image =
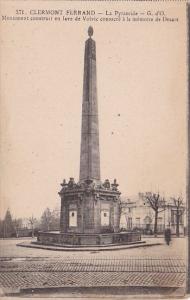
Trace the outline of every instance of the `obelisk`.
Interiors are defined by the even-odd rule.
[[[88,32],[89,37],[85,43],[84,66],[83,91],[82,116],[81,144],[80,161],[80,173],[79,182],[87,181],[92,182],[90,181],[99,182],[100,180],[100,163],[99,140],[99,135],[98,112],[97,94],[96,61],[96,44],[92,37],[93,33],[93,29],[90,25]]]
[[[83,88],[82,111],[81,145],[80,162],[80,174],[79,181],[75,182],[74,178],[70,177],[68,182],[64,179],[61,184],[62,188],[59,194],[61,198],[60,227],[60,232],[40,232],[38,236],[38,243],[46,244],[67,245],[66,247],[82,247],[88,245],[97,245],[99,246],[125,244],[140,240],[140,234],[124,233],[120,233],[120,216],[121,212],[120,197],[120,192],[115,178],[111,184],[108,178],[102,183],[100,179],[100,164],[99,141],[98,107],[97,100],[96,58],[96,46],[95,42],[92,38],[93,32],[93,28],[89,26],[88,33],[89,37],[85,43],[84,68]]]
[[[60,231],[65,234],[72,234],[64,236],[64,240],[71,244],[73,239],[75,239],[75,234],[78,234],[78,244],[87,243],[96,244],[99,238],[93,234],[118,232],[119,228],[119,200],[120,194],[116,180],[111,184],[108,179],[101,183],[100,174],[100,162],[99,139],[98,105],[97,100],[97,86],[96,63],[96,42],[92,39],[93,29],[90,25],[88,29],[88,38],[85,43],[84,64],[83,89],[82,108],[81,142],[80,163],[80,172],[79,181],[75,182],[74,178],[70,178],[67,184],[66,180],[61,184],[62,188],[59,194],[61,198]],[[113,239],[111,235],[109,238],[110,244]],[[103,241],[99,243],[107,243],[108,241]]]

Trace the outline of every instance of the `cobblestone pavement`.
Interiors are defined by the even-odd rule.
[[[185,255],[185,251],[179,251],[180,247],[184,249],[184,240],[176,240],[170,248],[165,245],[159,247],[160,251],[155,250],[158,248],[146,250],[149,248],[140,251],[135,249],[112,252],[110,251],[101,253],[96,252],[78,253],[59,253],[45,250],[27,249],[22,249],[16,246],[17,241],[11,241],[11,248],[3,252],[0,258],[0,288],[15,288],[28,289],[66,287],[165,287],[184,288],[186,279]],[[1,241],[5,250],[7,249],[3,243],[10,245],[10,241]],[[177,252],[175,249],[176,245],[180,246]]]
[[[19,273],[15,274],[8,272],[1,274],[1,286],[6,287],[19,287],[23,289],[31,288],[32,289],[46,287],[93,287],[97,286],[101,287],[106,286],[131,286],[166,287],[182,287],[185,279],[184,274],[152,273],[141,273],[135,272],[131,273],[107,272],[69,272],[65,273],[55,272],[54,273],[46,272]]]
[[[45,259],[41,261],[38,259],[33,259],[27,260],[23,259],[9,260],[5,258],[1,260],[0,267],[0,286],[3,287],[39,288],[44,287],[65,287],[72,286],[76,287],[103,286],[151,286],[174,287],[183,287],[185,283],[185,265],[183,260],[179,259],[156,259],[138,258],[114,259],[110,258],[104,259],[75,259]]]
[[[47,260],[42,261],[34,260],[24,260],[8,261],[4,261],[4,260],[0,262],[0,272],[64,272],[145,272],[168,273],[185,273],[185,266],[182,260],[178,259],[149,259],[145,258],[119,259],[107,258],[109,259],[97,259],[93,258],[89,259],[67,259],[61,260],[62,259],[49,261]]]

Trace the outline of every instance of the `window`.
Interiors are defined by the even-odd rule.
[[[171,210],[171,223],[174,224],[175,224],[175,211],[173,210]]]
[[[177,224],[177,211],[175,210],[171,210],[171,223],[174,224],[172,225]],[[181,211],[179,211],[179,224],[183,224],[183,212]]]
[[[163,220],[163,218],[162,217],[158,217],[158,224],[162,224]]]
[[[128,217],[127,226],[128,229],[131,229],[132,227],[132,218],[130,217]]]
[[[183,212],[180,212],[179,220],[179,224],[183,224]]]
[[[140,218],[138,218],[140,217],[136,218],[136,227],[140,227]]]
[[[150,216],[146,216],[144,219],[144,224],[148,224],[152,223],[152,218],[151,220]]]

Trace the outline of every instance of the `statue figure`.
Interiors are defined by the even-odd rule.
[[[109,189],[110,187],[110,183],[108,179],[106,179],[103,185],[105,188]]]
[[[74,178],[71,177],[68,183],[68,187],[71,188],[72,188],[76,185],[74,181]]]
[[[117,191],[118,189],[116,188],[120,185],[118,184],[116,179],[115,178],[113,184],[111,184],[112,188],[112,190],[113,190]]]

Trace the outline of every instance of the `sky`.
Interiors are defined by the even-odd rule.
[[[1,109],[2,113],[1,126],[1,188],[0,217],[3,217],[7,208],[17,217],[40,216],[46,207],[54,208],[60,206],[59,192],[61,188],[60,184],[64,178],[74,177],[78,182],[79,174],[80,148],[84,48],[88,26],[93,25],[97,51],[97,80],[100,136],[101,180],[117,178],[122,195],[126,196],[135,195],[139,192],[158,191],[167,197],[182,195],[185,199],[186,185],[187,142],[187,75],[186,52],[186,32],[184,12],[178,12],[181,18],[179,24],[153,24],[87,23],[54,23],[29,23],[25,26],[18,22],[7,22],[2,25],[2,61],[1,74],[2,92]]]

